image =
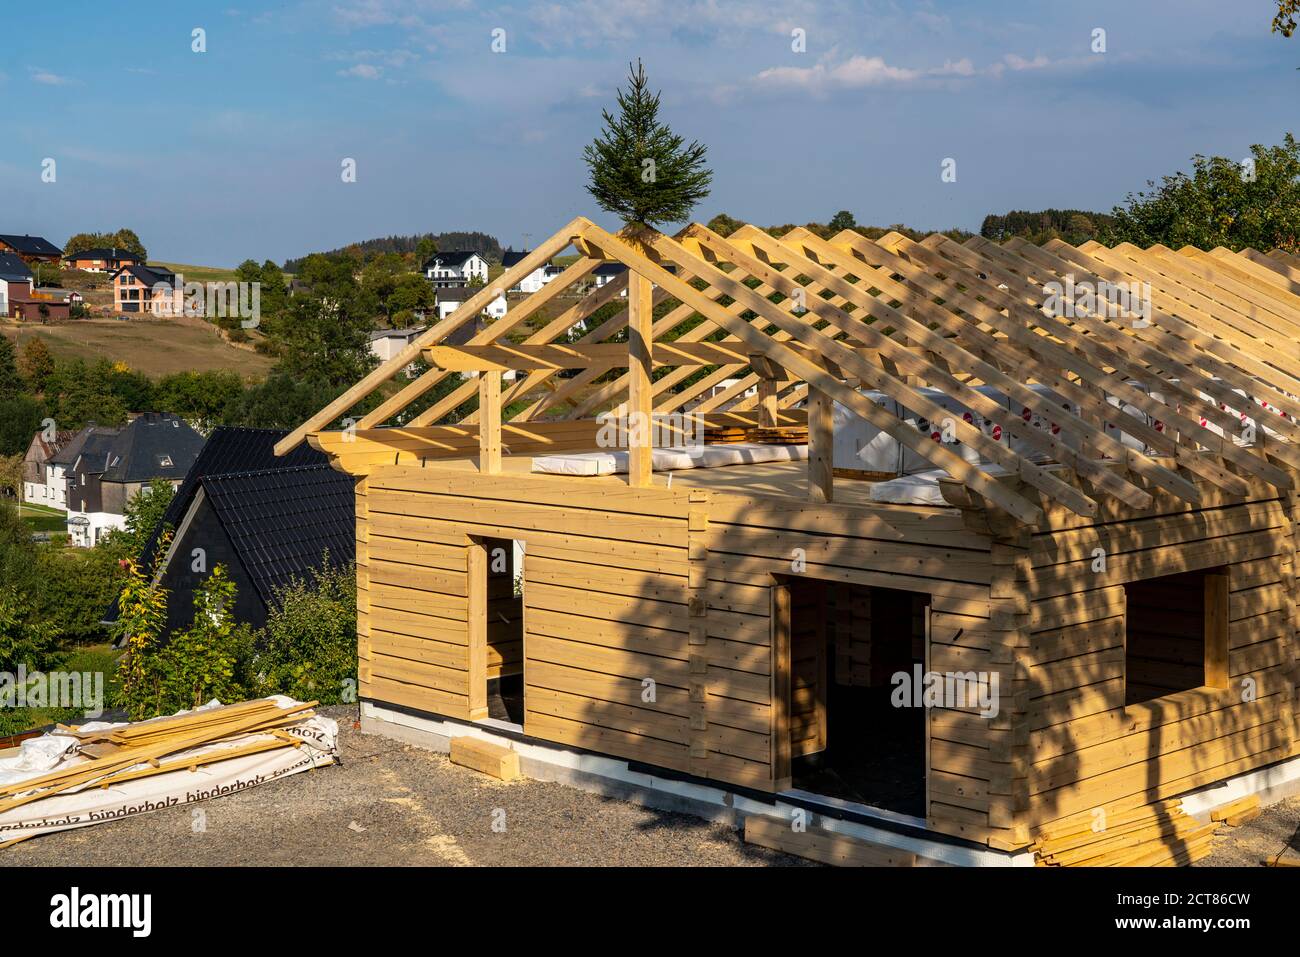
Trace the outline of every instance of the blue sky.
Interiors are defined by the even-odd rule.
[[[1244,157],[1251,143],[1275,143],[1298,125],[1300,42],[1269,34],[1272,0],[888,3],[787,0],[543,0],[498,4],[432,0],[290,0],[274,4],[133,0],[127,11],[93,4],[23,4],[6,11],[6,35],[19,38],[0,64],[0,97],[7,120],[0,152],[0,232],[36,232],[60,244],[76,231],[133,227],[159,260],[229,265],[249,257],[276,260],[379,235],[480,228],[517,247],[548,235],[579,213],[612,226],[585,194],[581,147],[593,137],[631,58],[640,56],[663,97],[663,115],[680,133],[709,144],[716,188],[695,214],[702,221],[721,211],[762,224],[821,220],[846,207],[863,223],[977,228],[985,213],[1049,206],[1107,210],[1147,180],[1186,166],[1193,152]],[[342,159],[356,159],[357,182],[341,182]],[[956,159],[957,182],[941,183],[941,162]],[[207,53],[191,51],[194,28],[206,30]],[[57,182],[40,181],[45,158],[56,160]],[[1095,28],[1105,29],[1106,53],[1091,51]],[[504,30],[505,53],[492,52],[494,29]],[[804,52],[792,50],[795,29],[807,38]]]

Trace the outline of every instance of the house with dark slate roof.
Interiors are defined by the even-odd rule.
[[[90,272],[111,273],[125,266],[143,264],[142,258],[127,249],[101,247],[82,250],[65,256],[64,261],[69,268]]]
[[[423,264],[422,270],[435,288],[464,285],[477,278],[486,284],[489,274],[489,265],[486,259],[477,252],[465,250],[451,250],[437,252]]]
[[[33,288],[33,274],[21,257],[14,253],[0,251],[0,316],[6,317],[11,314],[14,302],[30,298]]]
[[[44,505],[66,511],[68,509],[69,475],[74,463],[76,463],[89,442],[96,436],[116,436],[120,430],[116,428],[98,426],[92,423],[74,434],[55,451],[46,461],[44,470],[46,489],[44,496],[33,495],[32,499],[39,499]]]
[[[16,254],[25,262],[45,262],[58,264],[62,256],[62,250],[42,237],[26,235],[0,234],[0,252],[10,252]]]
[[[509,291],[529,294],[538,291],[562,273],[562,268],[550,262],[539,266],[513,286]],[[529,255],[529,251],[505,250],[502,255],[502,264],[504,269],[509,269],[515,266]]]
[[[234,618],[258,628],[264,624],[282,589],[296,579],[305,579],[316,569],[350,564],[355,556],[354,479],[332,468],[325,455],[305,445],[280,458],[273,453],[274,445],[289,433],[285,431],[219,427],[210,435],[145,549],[146,568],[169,593],[167,630],[184,629],[193,622],[193,592],[218,563],[225,566],[237,590]]]
[[[155,480],[169,481],[178,487],[204,445],[203,437],[174,413],[142,413],[120,430],[91,428],[66,470],[66,498],[68,513],[68,530],[72,544],[88,547],[97,544],[110,529],[125,527],[125,508],[130,499]]]
[[[70,430],[48,431],[43,429],[35,434],[24,456],[23,469],[23,501],[59,508],[65,507],[63,501],[56,500],[51,494],[49,478],[50,461],[78,434]]]
[[[111,274],[114,293],[114,310],[118,313],[147,313],[160,317],[177,317],[184,314],[184,294],[183,283],[174,272],[164,267],[155,265],[129,264]]]

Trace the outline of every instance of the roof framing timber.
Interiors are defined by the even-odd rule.
[[[432,426],[479,397],[488,404],[464,417],[462,426],[490,439],[508,408],[507,423],[586,422],[599,413],[737,410],[769,417],[804,402],[845,406],[996,507],[1025,522],[1037,522],[1045,500],[1086,516],[1097,514],[1099,495],[1138,509],[1151,505],[1154,488],[1195,504],[1206,487],[1244,496],[1255,479],[1288,490],[1300,465],[1300,259],[1276,252],[1086,244],[967,241],[935,235],[917,242],[894,232],[873,241],[851,230],[828,238],[798,227],[778,237],[748,225],[725,237],[695,223],[671,237],[650,229],[609,233],[580,216],[293,432],[276,447],[281,455],[306,438],[331,449],[343,447],[323,431],[420,357],[432,366],[361,417],[358,425],[376,462],[384,439]],[[485,324],[482,313],[489,301],[571,245],[580,254],[552,283],[513,304],[505,317]],[[1140,321],[1093,291],[1121,285],[1150,292]],[[948,435],[980,457],[975,462],[906,421],[909,415],[946,423]],[[577,292],[599,264],[619,261],[630,270],[602,286]],[[452,376],[464,380],[417,415],[405,416],[409,405]],[[954,403],[1001,431],[999,438],[952,409]],[[508,370],[522,374],[496,389],[479,387]],[[627,291],[643,295],[630,328]],[[863,392],[882,394],[904,411],[898,415]],[[821,495],[830,495],[824,475],[815,482]],[[1021,416],[989,390],[1022,407]],[[1048,288],[1063,291],[1050,309]],[[1053,428],[1033,425],[1031,412]]]

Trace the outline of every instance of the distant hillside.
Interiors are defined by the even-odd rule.
[[[413,256],[423,241],[431,239],[439,250],[472,250],[479,253],[491,262],[500,263],[502,248],[496,237],[478,231],[448,231],[446,232],[377,238],[367,240],[324,252],[328,256],[353,256],[364,262],[379,254],[392,253]],[[283,270],[294,274],[299,271],[304,257],[284,261]]]
[[[1012,211],[1003,215],[991,214],[985,217],[980,230],[980,236],[999,243],[1011,237],[1020,237],[1037,244],[1058,238],[1074,246],[1097,238],[1101,231],[1115,221],[1113,215],[1089,211],[1065,209],[1046,209],[1039,211]]]

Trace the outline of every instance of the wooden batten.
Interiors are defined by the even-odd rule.
[[[628,413],[631,424],[629,431],[630,439],[628,481],[633,486],[649,486],[652,471],[650,426],[653,407],[651,386],[653,309],[652,304],[652,284],[646,277],[634,270],[629,275],[628,310],[628,351],[629,375]]]
[[[502,429],[501,416],[501,374],[499,370],[479,372],[479,468],[485,474],[499,474],[501,470],[502,443],[501,438]]]

